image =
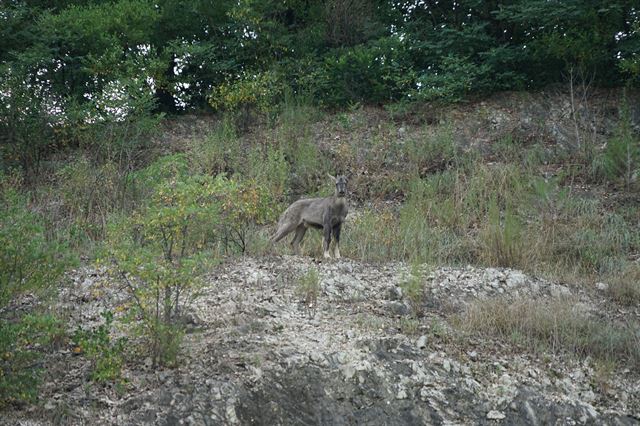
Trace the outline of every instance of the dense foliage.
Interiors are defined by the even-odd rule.
[[[548,1],[544,0],[503,2],[470,0],[440,1],[357,0],[287,1],[121,0],[41,1],[11,0],[0,4],[0,135],[2,163],[36,170],[43,152],[63,143],[81,144],[82,132],[70,131],[114,120],[119,122],[148,112],[208,108],[232,110],[250,108],[271,109],[290,93],[307,96],[318,105],[329,107],[363,103],[436,100],[459,101],[469,96],[501,90],[534,88],[580,76],[585,80],[611,86],[640,83],[640,12],[632,0]]]
[[[35,1],[11,0],[0,5],[0,61],[3,78],[16,78],[48,98],[50,106],[70,108],[73,103],[91,104],[95,115],[151,91],[164,109],[186,104],[201,106],[213,92],[212,104],[242,100],[255,101],[256,91],[277,92],[280,86],[311,93],[320,104],[336,105],[359,101],[376,102],[413,97],[424,98],[459,96],[474,92],[535,87],[562,80],[565,73],[578,68],[593,74],[599,83],[620,85],[629,77],[636,77],[640,42],[638,9],[631,0],[549,1],[543,0],[502,2],[470,0],[445,1],[349,0],[302,1],[248,0],[235,1],[171,0],[135,0]],[[244,95],[226,93],[232,87],[251,90]]]

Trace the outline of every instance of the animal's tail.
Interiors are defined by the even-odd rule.
[[[268,240],[273,244],[283,238],[288,232],[291,224],[296,222],[295,217],[296,213],[296,209],[289,206],[282,214],[279,219],[275,233]]]

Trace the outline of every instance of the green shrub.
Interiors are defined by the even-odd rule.
[[[50,197],[57,196],[62,203],[51,226],[59,229],[57,230],[73,229],[83,233],[72,239],[73,244],[80,246],[86,240],[97,241],[104,238],[106,222],[112,213],[123,210],[131,204],[131,194],[122,192],[127,190],[123,185],[122,177],[119,173],[115,164],[111,162],[107,162],[100,165],[92,164],[84,157],[65,166],[57,172],[58,185],[48,189],[50,193],[44,195]]]
[[[249,244],[249,239],[253,238],[252,231],[256,231],[256,226],[265,224],[275,219],[278,211],[276,199],[268,186],[268,182],[252,180],[242,180],[231,179],[226,181],[224,186],[220,188],[217,197],[222,201],[220,213],[220,222],[216,228],[221,236],[226,251],[235,249],[241,253],[245,253]]]
[[[449,55],[443,59],[439,69],[434,69],[417,77],[417,89],[410,93],[412,99],[423,101],[441,100],[447,102],[459,102],[466,98],[469,93],[479,91],[486,83],[486,78],[491,69],[489,65],[485,64],[475,64],[467,58],[454,55]]]
[[[54,316],[33,311],[26,315],[12,308],[11,304],[23,294],[29,292],[43,297],[54,290],[65,268],[73,264],[74,259],[65,244],[47,238],[43,217],[29,210],[27,196],[14,189],[18,182],[0,174],[0,406],[10,403],[25,401],[33,401],[37,395],[37,387],[42,366],[40,360],[47,345],[59,341],[63,335],[60,324]]]
[[[174,364],[182,334],[180,319],[183,309],[188,306],[199,288],[201,275],[216,258],[220,250],[245,252],[255,226],[271,221],[276,213],[273,198],[267,187],[251,180],[228,179],[223,174],[213,177],[204,175],[182,176],[172,173],[180,169],[181,160],[179,156],[157,168],[154,164],[147,172],[151,176],[168,169],[170,177],[155,183],[146,203],[127,217],[114,218],[109,228],[106,254],[125,283],[135,302],[132,313],[141,319],[141,332],[147,339],[154,364]]]
[[[247,74],[237,80],[221,84],[214,89],[209,97],[209,103],[211,107],[217,110],[235,111],[243,109],[256,107],[263,112],[267,112],[273,109],[282,98],[284,91],[284,87],[280,77],[276,72],[270,71],[264,71],[264,72],[252,74]]]
[[[216,178],[197,176],[178,180],[169,179],[157,184],[147,204],[136,211],[130,217],[114,220],[110,225],[107,245],[109,258],[124,281],[135,302],[132,313],[141,318],[141,332],[147,339],[154,365],[175,362],[175,354],[181,334],[179,323],[182,308],[188,304],[199,284],[199,277],[212,257],[203,250],[212,245],[211,228],[219,221],[222,207],[217,197],[219,191],[227,182],[223,176]]]
[[[423,272],[419,270],[418,264],[413,264],[409,276],[404,278],[400,285],[403,292],[403,296],[408,301],[412,313],[415,318],[419,318],[423,316],[424,292],[424,287]]]
[[[91,379],[97,382],[102,382],[117,381],[121,379],[121,372],[124,361],[124,352],[127,339],[123,337],[114,340],[110,335],[113,321],[113,313],[109,311],[104,311],[101,315],[104,319],[104,323],[100,325],[94,330],[84,330],[79,328],[74,335],[73,339],[76,345],[74,352],[85,354],[92,362],[92,366]]]
[[[180,180],[188,176],[190,172],[190,165],[189,158],[184,154],[175,154],[160,157],[143,169],[133,173],[131,178],[141,199],[147,199],[156,191],[158,186],[168,181],[172,181]]]
[[[38,387],[41,378],[43,365],[42,358],[48,347],[57,347],[64,338],[63,324],[53,315],[34,312],[20,317],[6,318],[0,318],[0,408],[10,404],[17,404],[25,402],[34,402],[38,395]]]
[[[0,174],[0,307],[4,306],[15,297],[27,291],[38,291],[52,288],[58,278],[72,259],[65,244],[55,241],[49,241],[46,236],[46,231],[41,217],[29,210],[27,197],[14,189],[8,179]]]
[[[628,111],[625,110],[615,135],[608,142],[603,157],[600,161],[602,171],[607,179],[613,181],[621,181],[628,190],[639,181],[640,169],[640,137],[634,132]]]

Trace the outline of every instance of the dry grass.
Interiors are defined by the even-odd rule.
[[[503,298],[489,301],[480,301],[473,304],[462,314],[456,318],[455,324],[466,333],[498,337],[537,351],[559,353],[570,353],[583,358],[591,357],[603,362],[630,365],[636,368],[640,365],[640,324],[619,325],[603,318],[596,318],[587,313],[576,300],[568,299],[539,300],[525,299],[508,300]]]
[[[613,275],[610,279],[608,290],[611,297],[619,303],[629,306],[637,306],[640,302],[640,264],[636,262],[634,263],[628,263],[624,268],[620,274]]]

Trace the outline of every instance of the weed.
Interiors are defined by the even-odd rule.
[[[414,318],[419,318],[423,316],[424,292],[424,287],[423,272],[419,270],[418,264],[413,264],[409,276],[404,279],[400,284],[404,296],[407,300]]]
[[[231,114],[227,114],[215,128],[213,133],[205,138],[193,141],[191,149],[192,153],[190,159],[194,166],[196,173],[201,173],[215,176],[221,173],[226,173],[230,175],[239,169],[242,163],[241,141],[237,135]]]
[[[608,292],[613,299],[619,303],[629,306],[637,306],[640,302],[640,265],[637,263],[627,263],[623,268],[621,272],[612,276],[609,283]]]
[[[307,272],[300,276],[297,281],[296,293],[299,298],[303,301],[307,315],[311,318],[314,317],[317,310],[318,298],[320,291],[320,283],[318,271],[314,268],[310,268]]]
[[[402,333],[409,336],[414,336],[418,334],[420,330],[420,322],[417,318],[405,317],[401,317],[399,321],[399,328]]]
[[[438,338],[442,339],[444,338],[448,335],[446,327],[442,321],[436,318],[433,318],[430,325],[430,330],[433,335]]]
[[[517,218],[510,209],[506,209],[501,216],[496,204],[492,203],[489,207],[488,216],[488,220],[481,232],[482,249],[479,257],[488,265],[502,267],[516,267],[523,268],[526,257],[524,251],[524,247],[521,235],[522,233],[522,227]]]
[[[594,363],[594,372],[591,379],[592,386],[597,390],[599,394],[606,395],[611,388],[611,383],[614,378],[615,363],[607,360],[599,360]]]
[[[361,329],[369,331],[379,331],[384,329],[388,325],[384,318],[379,316],[366,313],[358,313],[354,321],[357,326]]]

